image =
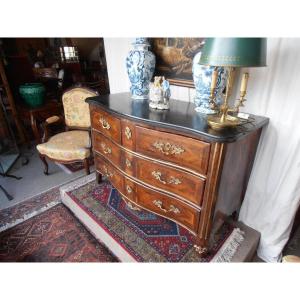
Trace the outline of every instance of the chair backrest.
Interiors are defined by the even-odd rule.
[[[76,87],[67,91],[63,94],[62,99],[64,110],[65,118],[65,122],[67,126],[72,127],[89,128],[91,124],[90,121],[89,105],[85,101],[86,98],[96,96],[99,94],[97,92],[87,88],[80,87]]]

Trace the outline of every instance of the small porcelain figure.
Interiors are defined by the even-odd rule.
[[[170,90],[170,86],[169,81],[166,80],[164,76],[163,79],[162,83],[163,93],[164,101],[167,102],[169,101],[171,93]]]
[[[169,101],[171,93],[170,92],[170,85],[168,81],[162,76],[155,76],[154,79],[154,83],[150,83],[150,101],[149,105],[151,108],[164,110],[165,109],[169,109]]]

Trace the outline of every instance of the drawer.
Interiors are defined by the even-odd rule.
[[[137,173],[136,177],[140,180],[154,187],[157,187],[163,190],[173,193],[182,197],[189,201],[190,201],[199,206],[201,205],[205,183],[205,180],[188,172],[182,171],[172,167],[165,166],[161,164],[146,160],[142,159],[137,159]]]
[[[137,184],[137,203],[147,209],[154,212],[171,219],[185,226],[196,234],[199,220],[200,212],[196,210],[176,199],[172,197],[167,196],[164,194],[151,190],[150,189]]]
[[[92,107],[91,112],[91,120],[92,128],[93,128],[99,131],[107,137],[108,137],[121,144],[121,123],[119,119],[101,110]]]
[[[182,167],[185,167],[204,175],[207,173],[210,149],[210,144],[192,138],[184,137],[179,135],[147,129],[142,127],[136,126],[136,151],[147,156],[174,163]]]
[[[119,147],[110,140],[101,134],[94,131],[92,132],[93,144],[93,148],[94,150],[99,152],[100,153],[106,158],[117,166],[119,166],[121,162],[121,151],[120,147]]]
[[[135,139],[136,141],[135,132],[135,125],[131,122],[127,120],[123,119],[121,122],[122,128],[122,144],[124,147],[134,151],[135,149]]]
[[[116,189],[122,192],[123,190],[124,184],[124,176],[115,168],[108,162],[103,159],[98,155],[95,155],[95,160],[96,170],[100,172],[103,175],[107,177],[107,178],[112,184]]]

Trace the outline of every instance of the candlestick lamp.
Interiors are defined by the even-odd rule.
[[[227,68],[228,74],[223,104],[218,106],[214,98],[218,73],[216,69],[212,75],[211,89],[210,104],[211,108],[217,111],[217,115],[207,116],[208,124],[215,129],[221,129],[230,127],[234,127],[241,124],[241,119],[237,116],[240,107],[244,106],[245,99],[249,75],[248,73],[243,73],[240,89],[240,96],[233,108],[230,108],[228,103],[234,83],[235,69],[239,67],[257,67],[266,66],[266,38],[207,38],[204,45],[199,64],[219,67],[221,66]]]

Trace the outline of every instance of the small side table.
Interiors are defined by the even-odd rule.
[[[46,104],[36,108],[31,108],[27,106],[19,106],[18,109],[19,114],[21,119],[25,119],[30,120],[32,130],[34,134],[35,140],[37,144],[41,143],[41,137],[39,132],[38,125],[45,121],[48,117],[50,117],[54,115],[61,115],[63,111],[63,104],[54,100],[49,100],[44,103]]]

